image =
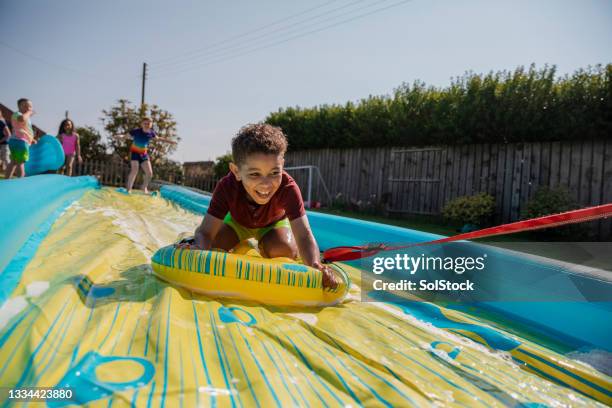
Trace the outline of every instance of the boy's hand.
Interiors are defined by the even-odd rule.
[[[185,249],[192,249],[194,250],[203,249],[202,247],[198,246],[197,241],[196,239],[192,238],[188,238],[182,240],[176,244],[175,245],[176,248]]]
[[[322,283],[324,288],[334,289],[338,287],[339,283],[337,279],[336,275],[331,268],[326,265],[320,263],[316,263],[312,266],[322,272]]]
[[[198,250],[203,250],[204,248],[193,241],[189,241],[191,242],[180,242],[176,244],[175,243],[175,248],[183,249]],[[230,252],[220,248],[210,248],[209,250],[211,251],[224,252]]]
[[[182,242],[180,242],[175,244],[175,248],[184,249],[197,249],[195,248],[194,248],[192,243]]]

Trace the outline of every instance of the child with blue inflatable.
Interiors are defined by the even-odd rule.
[[[31,122],[31,117],[33,114],[33,104],[28,98],[22,98],[17,101],[18,111],[13,114],[11,118],[13,133],[8,142],[10,153],[10,163],[6,170],[5,175],[7,179],[11,178],[16,168],[19,177],[25,177],[25,164],[29,158],[29,146],[37,142],[34,136],[34,131]]]

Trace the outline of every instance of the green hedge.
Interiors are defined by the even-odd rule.
[[[557,77],[555,66],[546,66],[539,70],[533,65],[527,69],[520,67],[513,71],[492,72],[486,75],[470,73],[452,80],[450,86],[443,88],[428,86],[421,82],[400,85],[391,96],[372,96],[357,103],[348,102],[344,105],[324,105],[312,108],[285,108],[269,115],[266,122],[283,128],[288,137],[291,150],[322,148],[332,148],[433,145],[549,141],[612,137],[612,63],[578,70],[572,75]]]

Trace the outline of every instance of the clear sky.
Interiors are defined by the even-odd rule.
[[[446,86],[451,78],[470,70],[478,73],[530,65],[556,64],[562,74],[590,65],[612,63],[612,0],[318,0],[302,1],[258,0],[201,1],[133,0],[84,1],[80,0],[24,0],[0,2],[1,102],[13,108],[18,97],[32,98],[37,113],[33,122],[54,135],[66,109],[78,125],[90,125],[101,129],[101,109],[108,109],[120,98],[140,102],[142,62],[151,64],[145,99],[174,114],[182,141],[173,158],[180,161],[211,160],[229,150],[231,138],[242,125],[263,120],[269,112],[288,106],[310,106],[359,100],[366,96],[389,94],[402,83],[422,80],[431,85]]]

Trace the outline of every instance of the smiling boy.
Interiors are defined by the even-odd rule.
[[[265,257],[286,257],[295,259],[299,253],[304,263],[323,271],[323,286],[332,287],[337,285],[333,272],[320,262],[319,249],[311,231],[298,184],[283,170],[287,141],[281,129],[267,124],[253,124],[243,127],[232,141],[232,151],[233,161],[230,165],[230,173],[220,180],[215,189],[207,212],[200,226],[196,229],[193,247],[200,249],[209,249],[214,248],[229,251],[241,241],[252,237],[258,240],[261,254]]]

